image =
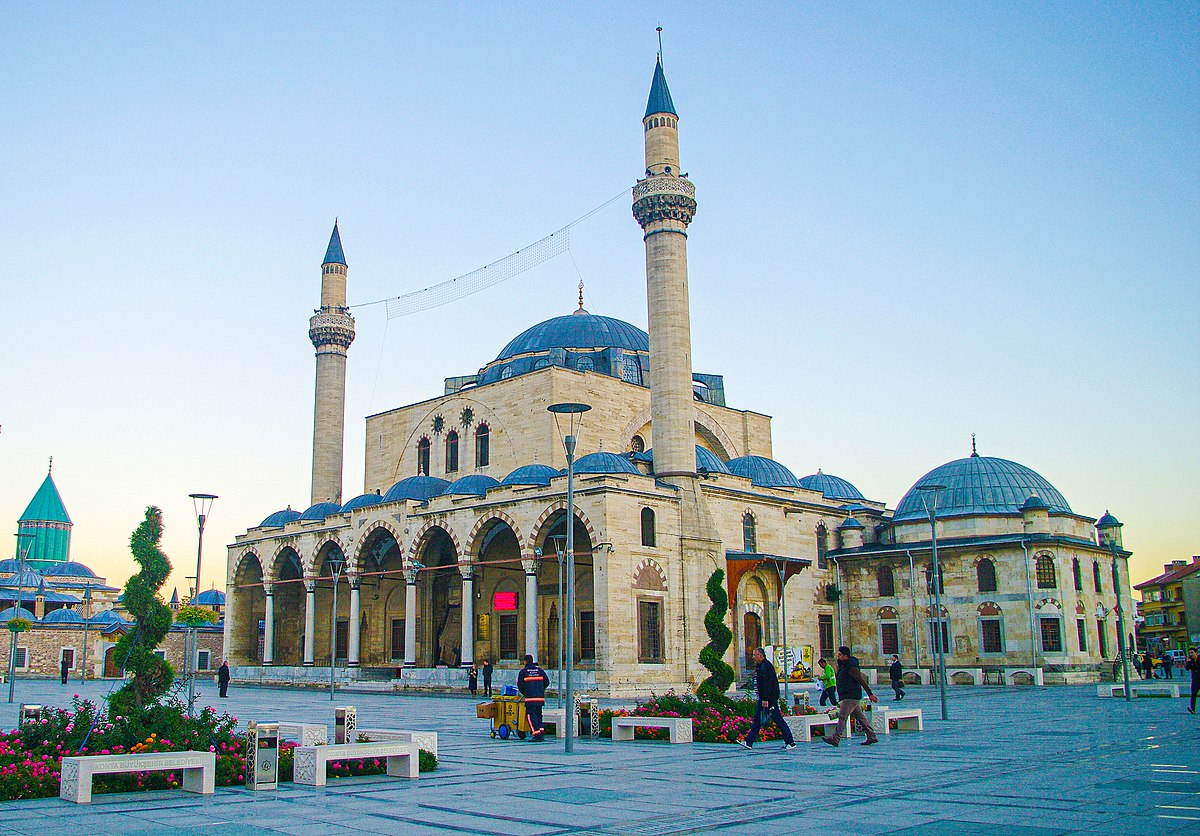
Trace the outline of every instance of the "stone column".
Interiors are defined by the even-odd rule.
[[[538,559],[523,559],[522,564],[525,574],[525,652],[533,656],[537,660],[542,661],[538,649],[539,632],[537,598],[537,581]]]
[[[315,580],[307,579],[304,582],[306,593],[304,636],[303,666],[310,667],[314,665],[315,617]]]
[[[405,640],[404,667],[416,667],[416,629],[417,607],[417,570],[413,568],[405,569],[406,589],[405,620]]]
[[[274,609],[273,584],[264,584],[265,602],[264,627],[264,641],[262,666],[273,666],[274,636]]]
[[[469,668],[473,665],[474,635],[474,607],[473,566],[467,565],[458,567],[462,576],[461,643],[461,667]]]
[[[360,663],[359,659],[360,651],[360,605],[360,592],[361,578],[356,575],[349,575],[348,579],[351,591],[349,615],[348,644],[348,667],[358,667]]]

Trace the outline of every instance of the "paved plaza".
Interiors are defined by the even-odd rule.
[[[581,742],[570,756],[560,744],[492,740],[468,697],[343,693],[331,704],[328,692],[236,687],[224,704],[242,721],[284,719],[332,724],[332,705],[357,705],[359,725],[438,731],[441,767],[416,781],[369,777],[333,780],[321,790],[284,784],[275,792],[252,793],[240,788],[218,788],[215,796],[202,797],[177,791],[97,796],[89,807],[52,799],[12,802],[0,806],[0,827],[12,834],[83,833],[107,834],[244,833],[328,834],[333,833],[642,834],[723,833],[1054,834],[1083,832],[1123,834],[1200,833],[1200,718],[1186,714],[1184,699],[1099,700],[1094,687],[1010,688],[960,686],[950,690],[949,721],[941,722],[936,689],[913,687],[904,703],[925,709],[924,733],[891,733],[872,748],[845,741],[836,750],[817,741],[784,753],[777,742],[762,743],[751,753],[730,745]],[[80,686],[32,680],[18,683],[17,702],[67,703]],[[17,705],[1,704],[0,722],[11,728],[17,718]],[[109,689],[108,683],[88,683],[82,694],[96,698]],[[205,701],[215,701],[215,687],[204,685]]]

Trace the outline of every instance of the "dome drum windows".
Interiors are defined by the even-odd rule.
[[[995,564],[993,560],[988,557],[983,557],[976,566],[977,576],[978,591],[982,593],[987,592],[997,592],[997,578]]]

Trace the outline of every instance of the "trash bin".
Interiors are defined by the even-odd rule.
[[[599,737],[599,704],[596,697],[586,694],[577,694],[575,698],[576,704],[576,714],[578,718],[578,736]]]
[[[246,771],[245,776],[246,788],[255,791],[277,789],[278,775],[278,732],[279,728],[277,723],[257,723],[250,721],[247,732]]]
[[[356,706],[345,706],[335,708],[335,744],[353,743],[357,740],[356,729]]]
[[[501,694],[493,697],[494,708],[491,718],[492,723],[491,736],[506,740],[514,734],[520,739],[524,739],[530,732],[523,696]]]

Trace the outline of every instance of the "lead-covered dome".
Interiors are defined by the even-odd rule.
[[[265,528],[282,527],[292,521],[297,520],[301,517],[301,513],[293,509],[289,507],[271,514],[263,520],[259,527]]]
[[[323,521],[328,517],[337,514],[341,511],[341,507],[338,503],[332,502],[320,502],[311,506],[297,518],[302,521]]]
[[[201,592],[192,599],[191,604],[198,606],[224,606],[226,599],[225,592],[215,589],[209,589]]]
[[[544,464],[532,464],[519,467],[500,480],[502,485],[530,485],[545,486],[549,485],[551,480],[562,474],[559,470]]]
[[[74,610],[65,608],[60,608],[47,613],[42,620],[42,624],[82,624],[84,620],[81,614]]]
[[[771,459],[753,455],[733,458],[724,464],[732,474],[750,479],[752,484],[762,487],[797,488],[802,487],[799,481],[787,467]]]
[[[573,470],[575,474],[626,474],[641,475],[637,469],[626,457],[607,451],[600,451],[583,456],[574,462]]]
[[[806,476],[799,479],[800,485],[807,489],[821,492],[826,498],[846,500],[860,500],[865,499],[864,495],[851,483],[839,477],[824,473],[819,469],[817,473]]]
[[[382,503],[384,499],[378,494],[369,493],[357,496],[348,501],[342,508],[342,512],[344,513]]]
[[[482,474],[472,474],[459,478],[452,483],[443,491],[447,495],[464,495],[485,496],[488,489],[499,486],[500,482],[490,476]]]
[[[928,518],[919,489],[926,485],[941,485],[946,488],[938,496],[937,514],[939,518],[999,514],[1020,514],[1022,505],[1034,494],[1041,499],[1052,512],[1073,513],[1064,496],[1041,475],[1026,466],[1005,459],[973,455],[944,464],[922,476],[898,503],[892,521],[897,522]]]
[[[699,445],[696,445],[697,472],[709,473],[732,474],[724,462],[714,453]],[[653,459],[653,450],[652,448],[638,455],[649,459],[652,465]]]
[[[41,574],[45,577],[68,577],[92,579],[98,579],[98,576],[88,567],[80,563],[72,561],[69,561],[64,563],[52,566],[42,570]]]
[[[446,480],[422,474],[405,478],[396,483],[385,493],[383,498],[385,502],[408,500],[419,502],[424,502],[433,497],[444,493],[450,483]]]

